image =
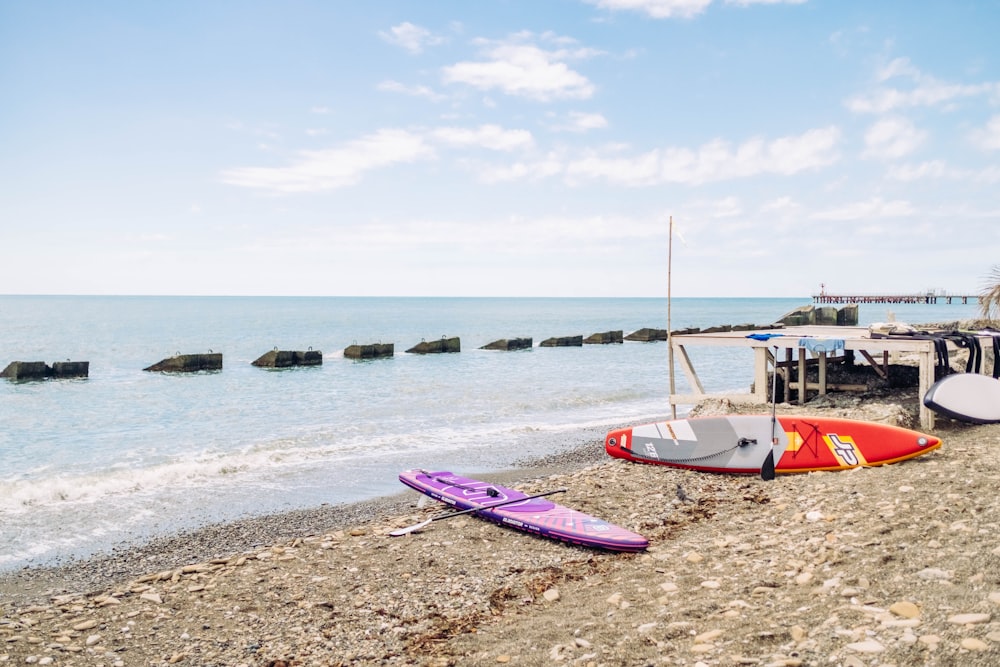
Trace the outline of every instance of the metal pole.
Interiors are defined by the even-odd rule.
[[[674,352],[672,345],[671,305],[672,255],[672,242],[673,228],[672,215],[669,219],[668,250],[668,273],[667,288],[668,292],[667,315],[667,332],[669,375],[669,388],[671,400],[671,415],[674,420],[677,416],[676,406],[672,401],[675,391]]]

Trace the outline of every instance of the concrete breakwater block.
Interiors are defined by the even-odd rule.
[[[280,351],[275,349],[262,355],[257,359],[252,362],[252,366],[270,368],[284,368],[298,366],[313,366],[322,365],[323,361],[322,352],[313,350],[301,351]]]
[[[460,337],[447,338],[443,337],[441,339],[433,341],[424,341],[405,351],[408,353],[422,354],[441,353],[455,353],[460,352]]]
[[[666,341],[668,333],[666,329],[642,328],[625,336],[624,340],[643,342]]]
[[[146,371],[169,372],[189,372],[221,370],[223,365],[223,353],[208,353],[206,354],[179,354],[161,361],[144,369]]]
[[[849,304],[839,309],[837,313],[836,322],[838,326],[858,326],[859,309],[858,304]]]
[[[584,339],[583,344],[619,344],[623,343],[623,330],[617,330],[615,331],[611,331],[593,334]]]
[[[788,326],[826,325],[847,326],[857,326],[858,320],[858,304],[849,304],[839,309],[832,307],[817,307],[810,305],[800,306],[781,317],[778,321]]]
[[[49,378],[59,379],[89,377],[89,362],[75,362],[71,361],[61,362],[55,362],[50,366],[43,362],[26,362],[16,361],[10,363],[0,374],[0,376],[13,380],[37,380]]]
[[[533,344],[533,339],[529,337],[525,338],[503,339],[494,341],[479,348],[486,350],[496,350],[509,351],[525,349],[530,349]]]
[[[541,347],[556,347],[579,346],[583,345],[583,335],[577,335],[579,336],[554,337],[543,340],[540,344]]]
[[[50,376],[54,378],[84,378],[89,376],[89,361],[65,361],[63,362],[53,362],[50,368]]]
[[[385,344],[381,343],[375,344],[365,344],[363,345],[353,344],[344,349],[344,357],[351,359],[366,359],[394,357],[394,343]]]
[[[13,380],[44,379],[48,374],[48,366],[43,362],[31,362],[15,361],[8,364],[2,372],[0,376]]]

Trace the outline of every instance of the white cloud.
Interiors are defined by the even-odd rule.
[[[956,176],[955,170],[950,169],[943,161],[937,160],[927,161],[917,164],[910,164],[896,165],[890,168],[887,175],[890,179],[903,182],[909,182],[926,179],[937,179]]]
[[[497,125],[481,125],[477,128],[446,127],[433,130],[430,134],[434,139],[449,145],[459,147],[481,147],[501,151],[508,151],[531,148],[534,143],[531,133],[526,130],[506,130]]]
[[[764,203],[761,207],[761,212],[782,213],[786,213],[792,211],[799,210],[801,207],[791,197],[785,196]]]
[[[926,132],[919,130],[910,120],[900,117],[880,119],[870,127],[865,134],[865,143],[866,147],[862,154],[863,158],[886,159],[896,159],[908,155],[917,149],[924,141],[926,137]]]
[[[713,0],[585,0],[589,3],[593,4],[600,8],[612,11],[635,11],[644,13],[653,18],[670,18],[675,17],[690,18],[701,13],[711,4]]]
[[[972,137],[974,142],[981,148],[985,150],[996,150],[1000,149],[1000,115],[995,115],[989,120],[984,128],[974,131]]]
[[[377,85],[377,89],[384,92],[390,92],[403,94],[415,97],[423,97],[435,102],[445,100],[446,96],[436,92],[432,89],[426,86],[407,86],[399,82],[389,80],[381,82]]]
[[[400,47],[414,54],[421,53],[426,46],[433,46],[443,43],[443,38],[433,35],[429,30],[408,22],[405,22],[391,28],[388,32],[380,30],[379,36],[387,42]]]
[[[804,4],[809,0],[725,0],[727,4],[745,7],[753,5],[794,4]]]
[[[885,113],[905,108],[922,107],[948,106],[963,98],[994,94],[1000,91],[1000,86],[995,82],[975,84],[957,84],[945,82],[923,73],[905,58],[897,58],[881,69],[876,76],[877,83],[882,84],[894,79],[903,79],[908,80],[898,87],[881,87],[864,94],[855,95],[845,102],[845,106],[851,111],[857,113]]]
[[[713,216],[716,218],[731,218],[743,215],[743,208],[738,198],[730,196],[715,202]]]
[[[610,11],[631,11],[640,12],[657,19],[678,18],[691,18],[702,13],[712,4],[713,0],[584,0],[588,3]],[[725,0],[725,4],[746,7],[753,5],[790,4],[803,4],[808,0]]]
[[[537,38],[529,33],[521,33],[504,42],[492,42],[480,39],[484,60],[460,62],[442,69],[443,79],[446,84],[465,84],[484,91],[498,90],[508,95],[525,97],[542,101],[557,99],[586,99],[594,94],[594,86],[587,78],[569,67],[566,61],[583,59],[597,55],[597,51],[580,48],[573,49],[559,48],[547,50],[531,42]],[[571,40],[547,34],[538,37],[543,41],[552,41],[557,45],[576,44]]]
[[[883,201],[879,196],[866,201],[851,203],[841,207],[817,212],[811,215],[811,219],[840,221],[865,220],[883,218],[912,216],[916,210],[910,202],[901,200],[889,201]]]
[[[397,129],[384,129],[339,147],[312,151],[301,151],[293,163],[284,167],[250,167],[230,169],[222,173],[222,181],[231,185],[267,190],[278,193],[315,192],[352,186],[359,183],[365,172],[398,164],[436,157],[435,145],[458,149],[484,148],[489,150],[506,152],[532,149],[535,140],[529,131],[521,129],[505,129],[498,125],[485,124],[474,128],[452,126],[436,128],[420,132]]]
[[[520,161],[505,165],[479,165],[475,167],[479,180],[484,183],[491,184],[516,181],[537,181],[560,175],[565,171],[565,162],[553,152],[541,158],[529,161]]]
[[[598,113],[570,112],[565,120],[553,125],[552,129],[556,131],[564,131],[582,133],[597,129],[602,129],[608,127],[608,121],[602,114]]]
[[[801,135],[779,138],[769,142],[756,138],[735,147],[720,139],[708,142],[697,149],[675,148],[656,149],[632,157],[606,157],[595,152],[573,161],[567,167],[567,173],[571,180],[600,179],[626,186],[646,186],[667,183],[695,185],[767,174],[789,175],[829,165],[838,159],[836,148],[840,138],[839,129],[832,127],[807,131]]]
[[[915,164],[907,164],[892,166],[887,173],[887,178],[902,182],[911,182],[921,180],[947,180],[989,185],[1000,182],[1000,167],[990,166],[980,170],[964,169],[955,168],[938,159]]]
[[[982,170],[975,175],[974,179],[977,183],[990,184],[995,184],[1000,183],[1000,167],[992,166]]]
[[[231,169],[222,173],[222,181],[228,184],[273,191],[278,193],[313,192],[339,188],[356,184],[367,171],[399,163],[410,162],[431,157],[434,153],[421,136],[404,130],[385,129],[346,144],[341,147],[315,151],[301,151],[296,162],[286,167],[252,167]]]

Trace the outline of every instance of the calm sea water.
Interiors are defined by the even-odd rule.
[[[543,338],[667,326],[666,299],[112,297],[0,296],[0,369],[11,361],[90,361],[89,379],[0,383],[0,570],[88,555],[204,523],[319,505],[363,500],[404,490],[395,477],[403,468],[424,467],[471,473],[501,470],[527,458],[589,444],[599,448],[610,426],[654,420],[668,414],[668,355],[665,343],[632,343],[564,348],[538,348]],[[767,324],[811,299],[672,299],[671,328],[739,323]],[[752,379],[752,352],[710,347],[690,351],[707,392],[746,390]],[[212,351],[225,355],[222,372],[171,375],[145,372],[141,369],[173,354]],[[274,347],[285,350],[322,350],[325,362],[319,367],[276,370],[254,368],[250,362]],[[975,305],[892,306],[896,320],[917,323],[976,317]],[[395,357],[363,362],[343,358],[343,349],[353,343],[394,342]],[[462,338],[459,354],[410,355],[403,350],[441,336]],[[533,337],[535,348],[514,353],[477,349],[498,338]],[[861,306],[861,324],[890,319],[887,306]],[[677,392],[688,392],[680,371],[676,372]]]

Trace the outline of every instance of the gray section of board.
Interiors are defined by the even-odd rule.
[[[631,448],[633,456],[654,462],[701,468],[728,470],[759,470],[771,448],[772,421],[769,416],[751,415],[747,416],[712,417],[656,423],[633,428]],[[785,452],[788,441],[779,421],[774,429],[778,439],[774,454],[776,461]],[[676,441],[671,435],[670,424],[675,425],[673,431],[677,437]]]

